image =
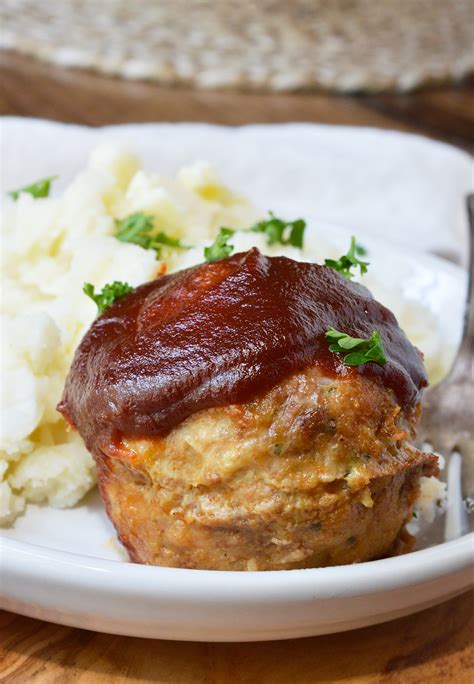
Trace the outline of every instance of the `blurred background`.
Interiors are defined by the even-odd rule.
[[[473,141],[474,0],[242,0],[233,3],[228,0],[61,0],[0,0],[1,90],[0,113],[42,117],[94,125],[135,121],[205,121],[228,124],[298,120],[375,126],[419,132],[469,149]]]

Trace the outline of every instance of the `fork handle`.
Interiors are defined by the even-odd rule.
[[[450,379],[458,379],[466,378],[466,374],[471,375],[473,371],[472,367],[474,355],[474,193],[467,196],[467,206],[469,221],[469,267],[467,293],[467,304],[465,312],[463,335],[463,340],[456,359],[450,374]]]

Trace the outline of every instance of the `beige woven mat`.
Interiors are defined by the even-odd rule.
[[[190,0],[1,0],[0,46],[22,52],[62,66],[83,67],[134,79],[148,79],[163,83],[225,88],[235,87],[280,90],[326,88],[342,91],[408,90],[427,82],[458,79],[474,69],[473,31],[474,0],[217,0],[213,2]]]

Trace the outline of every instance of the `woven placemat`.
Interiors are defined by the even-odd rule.
[[[81,67],[133,79],[147,79],[166,84],[184,84],[207,88],[248,88],[268,90],[327,89],[342,91],[408,90],[426,83],[460,78],[474,70],[473,32],[474,0],[214,0],[59,0],[1,0],[0,45],[62,66]]]

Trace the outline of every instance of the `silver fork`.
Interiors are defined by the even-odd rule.
[[[467,202],[470,228],[469,237],[469,272],[467,298],[462,342],[455,361],[448,375],[441,383],[427,390],[423,402],[423,413],[417,433],[417,444],[429,443],[434,450],[447,458],[448,488],[448,505],[444,537],[448,540],[461,536],[473,529],[473,523],[469,514],[474,511],[474,389],[473,372],[474,350],[474,195],[468,195]]]

